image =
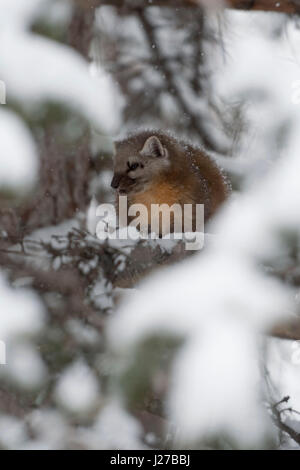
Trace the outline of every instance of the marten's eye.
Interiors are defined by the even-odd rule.
[[[128,171],[132,171],[136,170],[139,166],[139,164],[137,163],[129,164],[131,163],[127,162],[128,170]]]

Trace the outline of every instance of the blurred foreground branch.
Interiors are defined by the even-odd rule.
[[[284,0],[279,2],[275,0],[227,0],[225,3],[227,7],[238,9],[256,11],[270,11],[281,12],[289,14],[298,14],[300,11],[300,4],[298,0]],[[192,7],[223,4],[224,3],[220,1],[194,0],[151,0],[151,2],[144,1],[144,7],[153,6],[168,7],[172,8],[188,7]],[[140,9],[142,2],[135,0],[90,0],[86,1],[84,0],[77,0],[82,4],[84,3],[87,7],[103,5],[109,5],[130,10],[131,9]]]
[[[73,116],[73,125],[77,126],[77,133],[75,137],[66,135],[63,131],[66,120],[69,116],[67,109],[54,103],[47,103],[43,110],[43,119],[38,116],[33,118],[26,115],[26,119],[30,120],[34,137],[40,156],[40,167],[39,180],[34,191],[28,198],[21,201],[17,207],[0,203],[0,229],[6,232],[11,237],[20,237],[31,232],[37,228],[56,224],[72,217],[77,211],[85,209],[89,201],[88,184],[91,167],[91,154],[89,146],[89,127],[81,116]],[[67,45],[87,58],[91,41],[94,16],[94,11],[86,11],[79,6],[74,8],[66,35]]]
[[[49,241],[25,239],[16,244],[14,249],[1,249],[0,254],[0,262],[10,273],[11,282],[16,282],[20,279],[25,278],[31,279],[30,284],[42,296],[55,292],[64,298],[64,302],[54,310],[50,308],[55,318],[61,321],[69,318],[68,311],[74,317],[82,318],[86,322],[101,330],[103,326],[103,317],[99,313],[105,313],[107,309],[102,297],[107,297],[112,303],[115,299],[114,290],[119,287],[127,289],[136,288],[143,279],[158,269],[177,263],[192,255],[202,256],[198,251],[186,251],[184,240],[146,240],[140,239],[135,241],[125,240],[100,240],[83,230],[74,229],[64,236],[52,235]],[[300,340],[300,318],[295,318],[274,326],[270,332],[271,335],[283,339]],[[102,285],[101,292],[97,291],[99,283]],[[95,299],[100,295],[99,301]]]

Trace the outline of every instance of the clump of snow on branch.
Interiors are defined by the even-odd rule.
[[[0,338],[4,341],[9,341],[15,336],[28,336],[37,334],[41,329],[44,323],[44,316],[41,310],[41,305],[36,296],[29,291],[23,290],[21,291],[17,291],[9,286],[9,285],[2,274],[0,276],[0,289],[1,307],[5,314],[1,315],[0,332]]]
[[[98,381],[94,374],[87,365],[81,362],[76,362],[67,368],[58,382],[55,392],[56,399],[58,403],[72,413],[77,414],[83,414],[92,411],[97,406],[99,399],[99,388]]]
[[[13,113],[2,108],[0,110],[0,148],[1,156],[0,179],[0,190],[9,189],[21,193],[31,188],[37,176],[38,164],[38,158],[36,149],[30,133],[21,119]]]
[[[104,408],[97,418],[94,428],[95,433],[98,439],[98,448],[103,449],[144,449],[147,447],[141,443],[142,429],[138,422],[125,411],[117,399],[112,399]]]
[[[224,43],[224,54],[218,61],[216,65],[216,72],[212,77],[212,85],[216,95],[228,105],[242,105],[246,128],[237,151],[233,165],[249,182],[263,176],[284,150],[289,138],[289,129],[293,123],[299,126],[299,106],[295,100],[297,96],[297,81],[298,83],[298,98],[300,73],[299,64],[299,52],[300,34],[299,29],[295,21],[288,21],[284,15],[253,13],[233,11],[226,11],[224,15],[224,27],[225,33],[221,36]],[[221,160],[226,166],[230,165],[229,161]]]
[[[9,286],[7,281],[4,276],[0,273],[0,304],[1,308],[0,329],[0,338],[5,346],[5,359],[9,361],[10,367],[0,367],[0,377],[4,377],[26,389],[32,389],[40,385],[45,377],[45,368],[42,360],[31,342],[43,329],[45,322],[45,315],[41,303],[35,294],[29,290],[21,290],[17,291]]]
[[[4,2],[0,7],[1,16],[6,18],[6,3],[12,4],[9,8],[9,20],[0,30],[0,55],[1,77],[7,84],[7,92],[9,96],[20,101],[29,109],[45,101],[59,102],[68,106],[77,112],[82,113],[90,120],[99,131],[109,134],[115,133],[120,125],[120,108],[116,90],[109,76],[99,69],[97,76],[92,77],[89,71],[89,65],[78,53],[66,46],[37,35],[33,34],[28,31],[35,9],[41,2],[35,2],[27,7],[21,4],[28,2],[24,0],[13,0],[9,2]],[[17,9],[21,6],[21,10]]]

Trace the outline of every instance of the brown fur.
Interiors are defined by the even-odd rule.
[[[124,140],[116,143],[116,153],[114,161],[114,178],[111,185],[118,189],[117,196],[117,204],[119,194],[126,194],[128,198],[128,205],[137,203],[146,205],[150,214],[151,204],[167,204],[171,206],[175,203],[183,204],[205,204],[205,221],[209,220],[226,199],[230,191],[229,186],[222,172],[213,160],[204,151],[185,142],[181,142],[167,134],[157,131],[143,131]],[[153,136],[158,137],[162,155],[157,156],[148,154],[146,148],[146,155],[142,152],[146,141]],[[133,171],[129,169],[132,164],[139,164],[138,168]],[[159,149],[154,148],[153,152],[157,150],[159,154]]]

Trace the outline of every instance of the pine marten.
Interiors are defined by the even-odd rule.
[[[150,227],[151,204],[167,204],[171,206],[177,202],[182,208],[184,204],[204,204],[204,220],[208,221],[227,198],[230,192],[230,186],[221,170],[212,159],[201,149],[195,147],[188,143],[177,140],[170,135],[159,131],[143,131],[116,143],[116,153],[114,159],[114,174],[110,186],[116,190],[116,209],[121,195],[127,195],[129,208],[132,204],[142,204],[147,207],[149,215],[148,223]],[[174,216],[171,222],[170,232],[174,231]],[[160,220],[160,236],[163,231]],[[196,228],[193,219],[193,232]]]

